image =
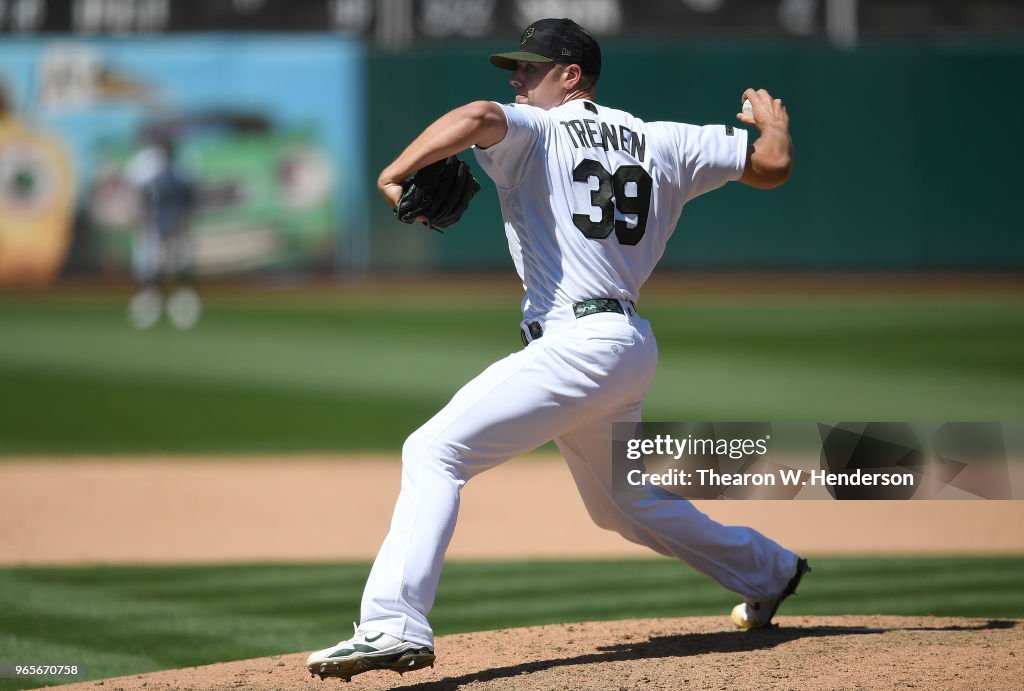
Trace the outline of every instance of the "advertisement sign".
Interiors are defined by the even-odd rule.
[[[357,42],[332,38],[273,36],[181,36],[147,40],[126,38],[5,40],[0,48],[0,78],[8,114],[0,119],[0,201],[5,211],[0,229],[0,282],[49,281],[64,264],[78,270],[117,273],[127,271],[133,239],[145,222],[141,180],[154,145],[174,147],[176,164],[196,188],[196,207],[190,222],[197,272],[204,274],[322,269],[352,264],[363,200],[364,154],[362,131],[362,46]],[[26,229],[29,213],[45,231]],[[21,258],[26,244],[37,245],[32,258]]]

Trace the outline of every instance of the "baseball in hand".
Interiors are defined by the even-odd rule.
[[[742,106],[742,113],[750,117],[753,117],[753,107],[751,101],[748,99],[744,99]]]

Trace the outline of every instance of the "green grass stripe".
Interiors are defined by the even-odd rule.
[[[669,309],[657,308],[645,311],[658,336],[661,354],[658,372],[645,411],[649,419],[682,419],[704,415],[704,419],[946,419],[1011,420],[1024,415],[1024,398],[1018,394],[1024,382],[1024,352],[1018,345],[1024,337],[1024,305],[1019,301],[948,301],[926,299],[885,302],[864,301],[776,303],[758,306],[740,304]]]
[[[0,454],[109,452],[114,453],[157,452],[240,452],[248,450],[344,450],[380,449],[388,439],[401,439],[435,413],[435,400],[410,397],[398,400],[384,395],[361,394],[357,397],[323,392],[298,392],[251,384],[197,386],[164,379],[154,381],[139,377],[122,378],[90,374],[0,369],[0,382],[18,392],[18,400],[0,403],[5,413],[0,423]]]
[[[283,297],[211,299],[199,329],[182,334],[164,325],[142,334],[126,326],[125,299],[0,298],[0,454],[90,452],[399,449],[405,436],[437,411],[462,385],[494,361],[519,348],[517,307],[512,301],[486,308],[476,296],[453,292],[446,297],[348,301],[327,295],[318,302],[305,295],[290,305]],[[996,294],[969,298],[789,298],[770,300],[756,295],[704,300],[684,295],[675,303],[660,296],[642,309],[654,326],[660,349],[660,365],[644,410],[649,420],[1024,420],[1024,301]]]
[[[349,635],[369,567],[365,564],[168,567],[12,568],[0,569],[0,656],[4,661],[84,665],[89,679],[320,648]],[[725,619],[736,598],[706,578],[674,561],[658,559],[623,561],[448,563],[431,620],[438,634],[573,621],[711,615]],[[1015,618],[1024,617],[1024,556],[992,557],[866,558],[811,558],[814,572],[805,579],[798,595],[786,603],[784,613],[816,615],[863,614],[922,615]],[[23,683],[0,679],[0,689],[16,688]]]

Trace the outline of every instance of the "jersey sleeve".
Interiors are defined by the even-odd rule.
[[[527,171],[527,164],[539,142],[543,141],[544,133],[549,124],[549,120],[542,109],[522,104],[499,104],[505,114],[508,126],[507,133],[501,141],[485,149],[474,147],[475,156],[484,170],[500,188],[513,188],[522,183]]]
[[[679,160],[683,183],[688,187],[686,199],[691,199],[721,187],[728,182],[738,180],[743,174],[746,162],[748,135],[746,130],[723,125],[713,125],[701,126],[680,124],[677,130]]]

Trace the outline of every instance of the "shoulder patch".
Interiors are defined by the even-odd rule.
[[[734,134],[734,129],[731,125],[726,125],[725,128],[725,132],[726,136],[733,136]]]
[[[594,104],[589,101],[584,101],[584,105],[586,109],[596,114],[598,113],[598,109]]]

